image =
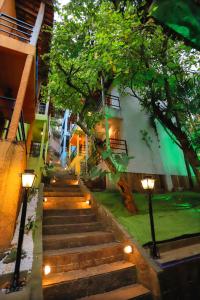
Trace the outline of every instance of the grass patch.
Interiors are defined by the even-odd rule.
[[[174,192],[176,193],[158,194],[154,194],[153,199],[154,219],[155,225],[156,237],[157,241],[161,241],[181,236],[187,234],[200,233],[200,197],[199,193],[189,192]],[[107,191],[103,192],[96,192],[94,193],[96,200],[110,210],[110,211],[124,228],[128,231],[130,235],[136,239],[142,245],[152,240],[151,237],[149,220],[147,195],[141,194],[134,194],[135,200],[139,210],[138,215],[131,215],[124,207],[122,203],[120,194],[116,191],[112,192]]]

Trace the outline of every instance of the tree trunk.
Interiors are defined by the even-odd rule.
[[[124,177],[124,174],[121,174],[120,178],[117,183],[116,185],[122,196],[124,205],[130,213],[136,214],[138,211],[138,209],[135,203],[133,195],[130,187]],[[102,158],[102,152],[106,151],[105,150],[103,145],[103,141],[97,138],[93,138],[93,140],[95,147],[97,151],[100,155]],[[117,171],[113,163],[110,158],[106,158],[108,159],[103,159],[108,168],[112,173],[116,173]],[[78,122],[77,120],[77,125],[82,129],[85,134],[92,138],[90,133],[88,130],[80,120]]]
[[[130,213],[136,214],[138,211],[138,209],[134,200],[134,198],[131,190],[129,185],[126,180],[123,173],[122,173],[116,185],[122,196],[124,205]],[[104,161],[108,168],[112,173],[116,173],[117,171],[113,163],[110,158],[105,158]],[[106,151],[105,150],[103,147],[103,145],[101,145],[102,141],[96,140],[95,141],[95,146],[97,151],[101,156],[102,158],[102,152]]]

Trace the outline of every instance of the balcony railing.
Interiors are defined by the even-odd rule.
[[[128,156],[128,151],[127,144],[126,140],[116,139],[110,138],[110,146],[112,150],[114,153],[119,154],[126,153]]]
[[[0,16],[0,32],[2,32],[9,36],[10,37],[14,38],[27,43],[30,43],[30,40],[32,36],[33,30],[33,26],[27,23],[16,18],[15,18],[3,13],[1,13]]]
[[[121,109],[120,102],[120,98],[117,96],[109,94],[106,94],[105,101],[105,105],[108,107],[115,108],[113,109],[119,110]],[[103,105],[102,97],[100,97],[98,101],[97,101],[95,106],[97,107],[95,109],[99,111],[102,109]]]

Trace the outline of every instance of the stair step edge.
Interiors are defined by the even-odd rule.
[[[99,294],[89,296],[80,298],[77,300],[125,300],[134,299],[143,295],[149,295],[151,294],[149,290],[142,285],[137,283],[135,284],[130,285],[120,288],[107,292]]]
[[[69,254],[81,253],[92,252],[96,250],[103,250],[103,249],[115,247],[119,246],[124,247],[118,242],[109,242],[111,243],[100,244],[96,245],[84,246],[70,248],[66,248],[54,250],[45,250],[43,253],[44,256],[55,256]]]
[[[79,272],[77,272],[77,270],[70,271],[62,273],[58,273],[50,274],[44,277],[43,280],[43,287],[47,287],[46,286],[58,284],[71,281],[76,280],[83,278],[87,278],[99,275],[106,273],[110,273],[115,272],[121,270],[132,268],[135,269],[135,265],[129,262],[125,261],[119,261],[113,263],[98,265],[100,266],[90,267],[86,269],[79,270]]]

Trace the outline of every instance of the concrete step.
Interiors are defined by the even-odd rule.
[[[44,196],[47,197],[75,197],[77,196],[82,197],[80,196],[84,197],[82,192],[78,191],[61,191],[54,190],[50,191],[44,191]]]
[[[78,270],[71,271],[64,273],[51,274],[51,273],[43,278],[43,288],[44,300],[56,300],[54,299],[64,300],[68,299],[72,300],[83,297],[96,294],[110,291],[121,287],[130,285],[136,282],[136,270],[135,266],[131,263],[123,261],[120,261],[112,263],[89,268],[82,270],[76,271]]]
[[[44,217],[49,216],[72,216],[87,215],[85,214],[89,215],[93,213],[94,212],[92,208],[90,206],[89,208],[75,209],[44,209],[43,211],[43,215]]]
[[[59,191],[64,191],[69,192],[67,191],[74,192],[72,191],[77,192],[81,192],[81,189],[79,185],[65,185],[62,184],[58,185],[45,185],[44,192]]]
[[[72,233],[85,232],[102,230],[102,224],[98,222],[91,222],[89,223],[71,224],[67,224],[61,225],[63,224],[57,225],[44,225],[43,228],[43,234],[63,234]]]
[[[96,295],[88,296],[81,298],[77,299],[80,300],[134,300],[151,300],[153,299],[149,290],[142,285],[140,284],[131,284],[133,285],[126,286],[109,292],[103,293]]]
[[[84,196],[83,195],[75,196],[77,195],[73,196],[68,196],[68,194],[64,195],[66,196],[45,196],[45,197],[48,203],[49,202],[60,202],[58,203],[67,202],[81,202],[86,201]]]
[[[44,265],[51,265],[51,272],[53,273],[68,272],[66,271],[85,269],[85,268],[97,266],[102,264],[106,264],[122,260],[123,258],[123,248],[122,244],[115,242],[111,242],[113,243],[109,243],[97,245],[72,248],[65,249],[49,250],[43,252],[43,261]]]
[[[48,210],[51,209],[56,210],[63,209],[61,210],[74,209],[79,209],[90,208],[90,204],[86,203],[86,201],[84,197],[69,197],[68,199],[61,197],[62,198],[55,199],[51,199],[47,198],[47,202],[44,202],[43,205],[44,210]]]
[[[46,225],[50,225],[67,224],[85,223],[96,221],[96,215],[94,214],[84,214],[82,215],[78,215],[80,216],[75,215],[69,216],[45,216],[43,219],[43,224]]]
[[[58,249],[69,248],[87,246],[100,244],[112,242],[115,240],[114,236],[112,232],[98,231],[94,231],[92,232],[74,233],[70,234],[52,235],[48,235],[43,237],[43,249],[46,250],[54,250]]]

